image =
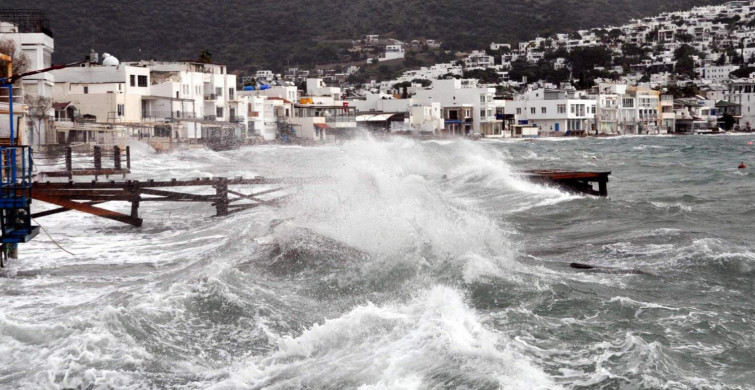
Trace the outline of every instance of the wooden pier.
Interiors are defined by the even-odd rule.
[[[215,216],[224,216],[262,206],[277,206],[289,196],[278,195],[272,199],[263,199],[262,196],[282,192],[285,185],[301,182],[288,179],[273,179],[258,177],[249,179],[239,178],[231,179],[219,177],[215,178],[199,178],[191,180],[178,180],[174,179],[162,181],[150,180],[145,181],[131,180],[126,181],[56,182],[34,182],[31,194],[32,199],[60,206],[54,209],[36,213],[31,216],[37,218],[74,210],[140,227],[144,221],[139,215],[140,205],[144,202],[185,202],[208,203],[215,207]],[[524,177],[536,183],[552,184],[572,192],[598,196],[607,196],[607,183],[610,172],[575,172],[548,170],[534,170],[521,173]],[[131,206],[129,215],[99,207],[106,202],[129,202]],[[200,194],[185,192],[190,188],[196,188],[206,187],[204,192],[211,190],[212,194]],[[241,186],[265,186],[266,188],[246,193],[242,192]]]
[[[116,145],[111,149],[105,149],[112,158],[112,166],[106,167],[103,166],[103,148],[99,146],[93,146],[91,155],[92,159],[92,165],[87,167],[73,167],[73,149],[69,146],[65,147],[64,152],[64,162],[48,164],[41,164],[41,166],[54,166],[65,165],[65,170],[43,170],[39,175],[43,177],[54,178],[67,178],[71,181],[74,176],[94,176],[96,181],[101,176],[108,178],[112,175],[120,175],[124,177],[130,173],[131,163],[131,158],[130,147],[121,148]],[[48,160],[52,157],[60,158],[60,153],[51,153],[35,153],[36,157],[42,156]]]
[[[588,172],[570,171],[548,170],[530,170],[523,173],[524,177],[533,182],[544,184],[552,184],[571,192],[604,197],[608,196],[607,185],[611,172]],[[597,189],[593,186],[597,184]]]
[[[143,181],[139,180],[98,182],[37,182],[33,184],[32,199],[60,206],[55,209],[36,213],[31,216],[37,218],[72,210],[83,212],[135,226],[141,226],[143,221],[139,216],[139,205],[144,202],[190,202],[209,203],[215,207],[217,216],[224,216],[264,205],[271,206],[277,205],[286,197],[280,196],[273,199],[262,199],[261,196],[281,191],[284,180],[258,177],[251,179],[236,178],[230,179],[220,177],[189,180]],[[101,204],[114,201],[127,202],[131,204],[130,214],[125,214],[97,207]],[[214,194],[203,195],[178,191],[177,188],[206,187],[213,189]],[[246,194],[238,186],[260,186],[276,186]]]

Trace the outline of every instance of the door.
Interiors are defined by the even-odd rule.
[[[555,132],[559,132],[560,130],[560,125],[559,123],[555,123],[555,128],[554,126]]]

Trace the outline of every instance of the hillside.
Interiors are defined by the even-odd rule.
[[[36,0],[32,6],[46,11],[55,35],[56,48],[54,62],[59,63],[81,59],[92,47],[100,53],[108,52],[124,60],[155,58],[167,60],[194,59],[203,48],[209,49],[215,61],[243,71],[266,68],[280,70],[288,64],[304,66],[334,61],[350,39],[356,39],[368,33],[388,35],[400,39],[427,38],[443,40],[447,48],[458,50],[484,47],[492,41],[511,42],[532,38],[536,35],[625,22],[631,18],[652,15],[662,12],[687,9],[697,5],[720,4],[723,0],[352,0],[256,0],[231,0],[217,1],[176,0],[116,2],[89,0]],[[2,8],[29,8],[29,0],[5,0]]]

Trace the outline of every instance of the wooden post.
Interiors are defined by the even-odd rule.
[[[600,196],[604,197],[608,197],[607,188],[607,177],[602,177],[599,181],[599,192]]]
[[[228,186],[226,178],[219,178],[218,183],[214,186],[216,190],[216,216],[224,216],[228,215],[228,207],[229,203],[228,196]]]
[[[66,171],[68,172],[68,176],[69,180],[72,180],[72,149],[70,146],[66,147],[66,152],[65,159]]]
[[[126,146],[126,163],[127,169],[131,170],[130,169],[131,167],[130,152],[130,146]]]
[[[140,194],[139,190],[138,181],[133,182],[129,182],[128,190],[131,196],[131,212],[130,216],[133,218],[138,218],[138,212],[140,201]]]
[[[115,145],[113,148],[114,155],[113,156],[114,165],[114,169],[119,170],[121,169],[121,159],[120,150],[119,146]]]
[[[102,169],[101,158],[101,147],[99,146],[94,146],[94,166],[95,170],[100,170]]]

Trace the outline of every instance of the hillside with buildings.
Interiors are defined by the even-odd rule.
[[[631,18],[652,15],[659,12],[686,9],[696,5],[722,3],[722,0],[582,0],[442,0],[358,0],[346,2],[341,0],[246,1],[207,2],[203,1],[114,2],[40,0],[31,5],[28,0],[6,0],[2,8],[43,8],[50,19],[52,30],[56,32],[56,62],[68,62],[79,59],[92,48],[99,52],[110,52],[122,58],[173,60],[195,59],[201,50],[208,49],[215,60],[239,71],[263,69],[283,70],[287,65],[305,67],[326,63],[349,62],[351,41],[368,34],[378,34],[406,41],[417,39],[435,39],[444,42],[444,48],[455,51],[476,48],[482,41],[511,42],[581,28],[623,23]]]
[[[125,143],[126,133],[159,148],[229,140],[233,143],[282,142],[321,143],[352,136],[357,130],[438,137],[456,136],[487,137],[618,135],[750,131],[755,120],[755,0],[693,8],[634,19],[623,24],[549,34],[517,42],[475,40],[475,50],[447,50],[441,35],[400,40],[393,35],[370,34],[339,42],[354,61],[334,66],[269,68],[243,74],[243,67],[211,60],[209,52],[180,60],[164,60],[144,54],[125,55],[91,51],[87,63],[23,78],[14,92],[14,109],[19,109],[21,140],[32,145],[57,144],[87,146],[104,143]],[[42,12],[0,12],[0,38],[5,48],[25,55],[29,71],[60,63],[58,39],[71,33],[64,29],[55,30],[49,16]],[[182,41],[160,41],[164,54],[184,48]],[[126,47],[129,42],[126,37],[114,38],[112,47]],[[295,56],[301,53],[280,50],[281,54]],[[9,98],[0,96],[0,106]],[[236,35],[235,42],[246,42]]]

